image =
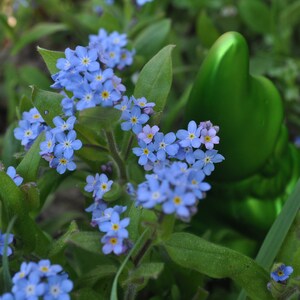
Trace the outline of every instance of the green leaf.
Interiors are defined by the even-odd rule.
[[[66,247],[69,240],[77,231],[78,233],[78,227],[75,221],[72,221],[69,226],[68,230],[58,239],[51,245],[48,256],[50,258],[57,255],[63,251]]]
[[[287,234],[289,229],[293,222],[300,207],[299,194],[300,196],[300,179],[296,186],[294,192],[290,196],[284,205],[279,215],[276,219],[274,223],[268,233],[257,255],[256,260],[259,264],[268,269],[270,268],[284,240]]]
[[[299,0],[297,1],[293,1],[280,12],[280,24],[282,24],[283,28],[280,29],[290,28],[289,29],[291,30],[292,28],[290,27],[296,26],[294,25],[299,24],[300,12],[300,2]]]
[[[14,55],[18,53],[23,47],[30,43],[38,40],[41,38],[59,31],[67,30],[67,29],[66,25],[57,23],[39,23],[28,31],[24,33],[18,41],[17,41],[12,49],[12,54]]]
[[[76,290],[76,294],[74,294],[74,299],[77,300],[88,300],[86,299],[93,300],[105,300],[105,298],[100,294],[95,292],[93,289],[89,288],[84,288],[77,291]],[[72,298],[73,300],[73,297]]]
[[[30,65],[23,65],[23,66],[19,68],[19,73],[21,78],[26,84],[30,85],[34,85],[38,86],[43,89],[48,89],[52,83],[50,81],[46,75],[41,71],[35,67],[34,67]]]
[[[40,54],[43,58],[44,61],[47,66],[48,70],[49,70],[50,74],[54,74],[58,72],[59,70],[56,66],[57,60],[60,58],[65,58],[65,56],[64,52],[55,51],[49,50],[39,47],[37,47],[37,49]]]
[[[30,98],[29,98],[25,95],[24,94],[21,98],[19,106],[19,110],[20,116],[19,115],[20,120],[22,118],[21,114],[25,111],[28,111],[33,108],[33,103],[32,103]]]
[[[197,35],[202,43],[205,47],[210,48],[220,35],[214,24],[211,19],[207,14],[205,10],[203,10],[200,14],[197,20],[197,25],[196,29],[197,31]]]
[[[4,136],[3,142],[2,157],[3,163],[7,166],[12,166],[17,164],[17,160],[14,156],[14,154],[22,150],[23,146],[22,147],[20,141],[15,139],[14,134],[14,129],[17,125],[16,121],[8,127]]]
[[[259,0],[241,0],[239,3],[239,11],[242,19],[250,29],[251,29],[255,32],[263,34],[272,32],[271,31],[271,10],[266,4]]]
[[[269,274],[260,266],[250,258],[235,251],[209,242],[201,238],[191,234],[181,232],[183,233],[174,233],[169,240],[165,241],[165,247],[172,260],[183,267],[190,269],[195,270],[213,278],[224,278],[229,277],[246,290],[248,296],[255,300],[270,300],[270,295],[266,287],[269,279]]]
[[[15,184],[13,180],[4,172],[0,170],[0,196],[3,205],[5,209],[6,219],[11,220],[15,215],[17,218],[14,228],[14,232],[18,235],[22,243],[22,248],[25,253],[35,252],[39,255],[44,256],[46,255],[49,242],[45,235],[31,218],[28,214],[24,197],[24,195],[21,191]]]
[[[69,239],[69,243],[70,243],[78,247],[88,251],[91,252],[96,253],[100,255],[102,254],[101,247],[100,239],[101,237],[99,232],[80,232],[73,234]]]
[[[20,163],[16,169],[17,173],[23,177],[24,179],[24,183],[27,182],[35,182],[37,179],[37,175],[41,158],[40,153],[39,155],[40,149],[40,144],[43,140],[46,134],[42,133],[41,133],[34,142],[33,144]]]
[[[104,278],[111,277],[116,274],[117,270],[117,266],[110,264],[103,264],[99,266],[97,266],[89,272],[84,274],[82,277],[80,277],[77,283],[79,287],[91,287],[95,285],[99,280]]]
[[[149,26],[142,30],[133,42],[133,46],[135,49],[138,55],[143,55],[147,57],[151,57],[155,53],[163,46],[170,31],[171,26],[171,22],[168,18],[164,20],[161,20]]]
[[[160,116],[165,106],[168,95],[171,87],[172,81],[172,66],[171,53],[175,45],[169,45],[165,47],[158,53],[145,65],[140,74],[138,78],[136,86],[134,91],[134,95],[136,98],[145,97],[148,102],[153,102],[156,104],[154,108],[156,115],[153,116],[152,120],[155,124],[159,124]]]
[[[145,263],[140,265],[139,267],[132,271],[124,282],[122,282],[122,286],[129,285],[127,284],[133,283],[137,283],[135,282],[141,283],[141,279],[142,281],[146,281],[150,279],[157,279],[162,271],[164,267],[164,263],[158,262],[152,262],[150,263]]]
[[[52,122],[53,118],[62,114],[62,111],[60,103],[64,97],[63,95],[56,93],[42,90],[37,88],[38,87],[33,86],[32,89],[32,101],[34,105],[40,113],[43,118],[47,124],[48,125],[52,127],[55,127]]]
[[[121,115],[121,111],[111,107],[92,107],[94,108],[89,108],[79,112],[79,123],[91,129],[93,129],[97,132],[101,131],[103,129],[108,130],[114,128],[115,125],[119,122]]]

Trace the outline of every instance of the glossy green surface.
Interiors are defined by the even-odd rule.
[[[252,76],[249,72],[249,52],[247,44],[243,36],[236,32],[227,32],[218,39],[209,52],[199,71],[192,90],[185,113],[186,123],[190,120],[201,121],[210,120],[216,125],[220,126],[220,144],[216,147],[225,158],[222,167],[216,168],[214,175],[217,180],[228,181],[239,180],[254,174],[261,169],[274,150],[278,139],[283,119],[283,107],[279,93],[271,81],[263,77]]]

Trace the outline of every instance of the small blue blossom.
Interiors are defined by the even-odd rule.
[[[30,108],[29,112],[23,112],[22,117],[23,120],[26,120],[30,122],[31,124],[36,123],[43,123],[45,122],[41,115],[35,107],[31,109]]]
[[[129,218],[125,218],[121,220],[120,219],[120,215],[115,210],[111,215],[110,221],[100,223],[99,226],[100,231],[105,232],[107,236],[115,236],[123,239],[128,238],[128,232],[125,228],[129,225],[130,220]]]
[[[149,116],[146,114],[142,114],[141,110],[138,106],[134,106],[131,110],[132,111],[124,111],[123,114],[122,119],[126,122],[121,123],[121,126],[122,130],[127,131],[132,130],[136,134],[140,133],[142,129],[142,125],[146,123],[149,119]]]
[[[20,126],[14,129],[14,135],[17,140],[21,140],[21,144],[26,147],[30,146],[37,137],[41,132],[44,129],[41,127],[39,122],[31,124],[29,121],[25,120],[21,120],[18,125]]]
[[[77,46],[75,49],[74,54],[70,61],[72,65],[74,65],[77,71],[89,71],[91,72],[99,70],[100,66],[98,61],[97,63],[98,54],[96,49],[89,49],[86,47],[81,46]]]
[[[127,248],[124,244],[124,240],[123,239],[116,236],[110,236],[104,235],[101,240],[102,243],[104,244],[102,250],[104,254],[109,254],[112,252],[117,255],[119,255],[123,253],[127,250]]]
[[[201,130],[197,125],[195,121],[190,121],[188,125],[188,130],[186,130],[182,129],[178,130],[176,135],[180,141],[181,142],[179,142],[182,147],[188,147],[190,146],[194,148],[199,148],[201,144],[200,138],[200,130]]]
[[[156,156],[157,154],[157,159],[163,161],[166,159],[166,155],[173,156],[177,154],[179,148],[179,144],[175,144],[176,137],[175,133],[171,132],[164,135],[165,134],[158,132],[155,136],[154,140],[154,144],[155,148],[157,151]]]
[[[198,169],[202,169],[205,175],[209,176],[214,170],[215,168],[214,163],[218,163],[222,162],[225,158],[220,154],[219,155],[217,150],[208,150],[204,152],[198,148],[194,153],[194,155],[197,160],[193,165],[193,168]]]
[[[4,233],[2,234],[0,229],[0,256],[3,256],[4,254],[4,249],[6,241],[7,238],[7,245],[13,242],[13,238],[14,238],[13,234],[8,234]],[[12,250],[11,248],[7,246],[6,251],[6,256],[10,256],[12,254]]]
[[[40,145],[40,155],[43,156],[52,153],[54,151],[55,143],[55,138],[53,134],[49,131],[46,131],[45,138],[46,138],[45,141],[41,142]]]
[[[31,272],[36,270],[37,266],[37,264],[33,262],[28,262],[30,263],[25,262],[22,262],[20,269],[20,271],[15,274],[12,279],[12,280],[14,284],[21,279],[22,279],[29,275]]]
[[[113,181],[108,179],[108,177],[103,173],[101,174],[100,174],[97,185],[97,190],[94,197],[97,199],[102,199],[103,195],[109,191],[110,191],[111,187],[113,183]]]
[[[52,132],[56,134],[57,133],[61,133],[68,130],[73,130],[75,122],[76,122],[76,117],[74,116],[69,117],[65,122],[61,117],[57,116],[54,119],[53,117],[53,122],[56,127],[51,130]]]
[[[6,174],[14,181],[17,186],[20,186],[22,184],[23,180],[23,179],[20,175],[16,173],[16,169],[12,166],[9,166],[7,169]]]
[[[1,297],[0,295],[0,300],[15,300],[14,296],[10,293],[7,293],[3,294]]]
[[[76,134],[75,130],[70,130],[67,134],[61,133],[56,134],[56,140],[58,143],[55,147],[54,152],[55,156],[63,156],[68,159],[71,159],[74,154],[74,150],[79,150],[82,146],[82,142],[78,139],[76,139]]]
[[[271,277],[274,281],[279,282],[286,281],[293,272],[293,268],[290,266],[286,266],[285,264],[281,264],[272,272],[271,273]]]
[[[62,155],[57,155],[59,156],[55,157],[51,160],[50,167],[52,168],[56,168],[57,172],[60,174],[62,174],[66,172],[66,170],[73,171],[76,169],[76,165],[72,160],[71,158],[69,159],[65,157]]]
[[[191,206],[192,206],[196,204],[196,198],[194,194],[190,192],[187,192],[185,188],[180,186],[176,186],[175,189],[172,194],[169,198],[169,200],[164,203],[163,202],[162,208],[163,212],[167,214],[171,214],[175,212],[178,217],[184,219],[189,219],[191,215],[189,208]]]
[[[56,275],[48,278],[48,285],[47,283],[45,294],[43,299],[48,300],[57,300],[55,299],[64,300],[68,300],[70,299],[69,292],[71,292],[73,288],[73,282],[63,275]]]
[[[198,171],[193,170],[189,173],[188,178],[188,180],[190,184],[189,186],[194,194],[198,199],[203,199],[205,195],[205,191],[206,193],[211,187],[208,183],[204,182],[203,181],[205,177],[204,173],[201,170],[200,172]]]
[[[142,140],[140,140],[138,144],[139,144],[140,147],[134,147],[132,150],[135,155],[139,157],[138,163],[143,166],[146,165],[149,160],[153,163],[156,159],[156,155],[152,152],[156,149],[155,148],[153,143],[147,144]]]
[[[159,131],[159,127],[155,125],[152,127],[150,127],[147,123],[147,125],[143,127],[141,132],[137,135],[138,139],[139,139],[143,141],[147,144],[148,144],[152,141],[155,136],[155,134]]]
[[[13,294],[15,295],[16,299],[28,299],[37,300],[39,296],[43,296],[45,289],[45,283],[40,283],[40,278],[37,273],[34,272],[29,274],[28,278],[23,278],[17,281],[14,285],[12,289]]]
[[[62,267],[59,265],[51,265],[51,264],[50,260],[40,260],[37,265],[36,270],[36,272],[37,270],[40,277],[47,277],[55,275],[62,271]]]

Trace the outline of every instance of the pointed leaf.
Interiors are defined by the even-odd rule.
[[[138,55],[144,55],[150,57],[160,49],[163,45],[170,31],[171,26],[171,22],[169,19],[165,19],[152,24],[144,29],[136,38],[133,43],[133,47],[136,51]]]
[[[33,85],[32,90],[32,101],[34,105],[38,110],[41,115],[47,124],[52,127],[55,127],[52,122],[53,118],[62,114],[62,110],[60,104],[64,96],[60,94],[39,89]]]
[[[100,255],[102,254],[101,248],[102,248],[100,241],[101,236],[99,232],[90,232],[86,231],[88,232],[79,232],[72,235],[69,239],[69,243],[75,245],[80,248],[87,250],[87,251],[96,253]]]
[[[92,108],[89,108],[79,112],[79,124],[81,124],[88,127],[89,128],[99,132],[102,129],[108,130],[112,128],[119,122],[121,115],[121,111],[111,107],[96,107]]]
[[[156,114],[153,119],[157,125],[158,123],[162,112],[165,106],[168,95],[171,87],[172,81],[172,66],[171,53],[175,45],[169,45],[165,47],[158,53],[145,65],[140,74],[134,91],[134,95],[136,98],[145,97],[149,102],[153,102],[157,105],[154,108]]]
[[[48,50],[40,47],[37,47],[37,49],[41,56],[42,56],[45,63],[51,75],[56,73],[60,70],[56,67],[57,60],[60,58],[65,58],[65,56],[64,52]]]
[[[40,149],[40,144],[44,138],[44,133],[41,133],[37,138],[18,166],[16,169],[18,174],[22,176],[24,179],[24,183],[27,182],[35,182],[37,179],[37,175],[41,158],[40,153],[39,155]]]
[[[260,266],[250,258],[235,251],[209,242],[201,238],[191,234],[181,232],[183,233],[174,233],[170,239],[165,242],[165,247],[172,260],[178,264],[184,267],[195,270],[213,278],[224,278],[228,277],[235,281],[239,285],[245,289],[249,297],[254,300],[266,300],[270,299],[270,295],[266,287],[269,279],[269,274]]]

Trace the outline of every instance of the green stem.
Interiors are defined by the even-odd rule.
[[[106,147],[97,145],[89,144],[83,144],[83,147],[92,148],[102,151],[108,152],[108,149]]]
[[[105,131],[105,133],[107,140],[110,152],[111,155],[119,169],[119,173],[121,181],[123,181],[127,182],[128,180],[128,178],[125,164],[119,153],[119,151],[117,148],[117,147],[114,136],[112,132],[113,131]]]

